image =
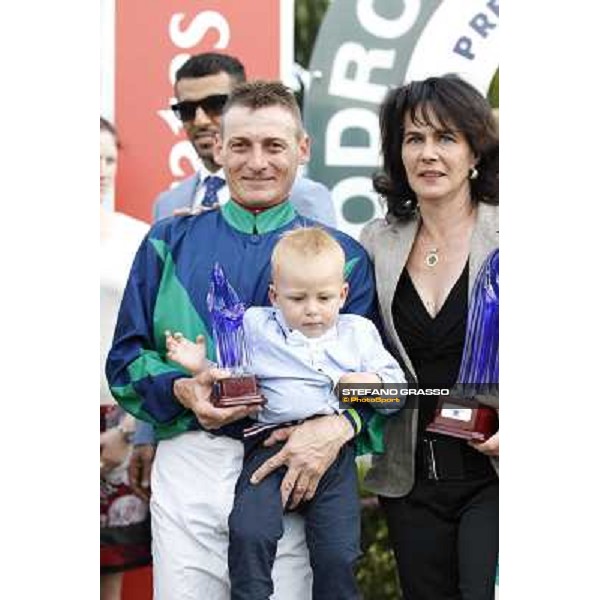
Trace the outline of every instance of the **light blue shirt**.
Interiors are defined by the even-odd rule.
[[[272,307],[250,307],[244,315],[244,329],[248,346],[251,370],[256,376],[267,403],[256,417],[259,422],[267,424],[278,424],[288,421],[305,419],[311,416],[338,413],[342,411],[334,390],[341,376],[350,372],[372,372],[377,374],[384,383],[406,383],[404,373],[397,362],[384,347],[376,327],[366,318],[352,314],[339,315],[336,325],[318,338],[308,338],[299,331],[288,327],[280,311]],[[386,414],[390,414],[400,409],[397,405],[393,408],[380,409]]]

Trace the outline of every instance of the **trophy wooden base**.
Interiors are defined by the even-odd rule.
[[[242,376],[226,378],[215,383],[212,396],[212,401],[215,407],[225,408],[237,406],[262,405],[266,404],[266,399],[259,393],[256,378],[252,375],[246,375]]]
[[[427,431],[443,434],[458,438],[475,441],[485,441],[498,430],[498,420],[497,413],[493,408],[481,405],[470,398],[445,397],[439,400],[432,422],[426,427]]]

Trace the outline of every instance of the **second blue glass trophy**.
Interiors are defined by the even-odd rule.
[[[486,259],[478,275],[473,288],[472,299],[469,309],[465,344],[457,384],[450,396],[444,396],[438,403],[433,421],[428,426],[426,430],[459,438],[481,442],[486,440],[498,430],[498,418],[496,409],[481,404],[475,399],[477,395],[499,396],[499,250],[495,249]]]
[[[249,405],[263,405],[267,400],[260,394],[255,376],[250,372],[248,351],[243,326],[243,320],[245,308],[237,293],[229,283],[221,266],[217,262],[213,269],[207,297],[207,304],[212,320],[212,330],[218,367],[229,370],[231,374],[228,378],[215,382],[212,398],[213,404],[218,407],[227,407]]]

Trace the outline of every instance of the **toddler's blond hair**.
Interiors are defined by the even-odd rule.
[[[345,254],[338,241],[322,228],[316,227],[304,227],[285,232],[272,251],[271,263],[273,278],[285,266],[287,257],[294,255],[308,260],[321,255],[326,255],[339,262],[342,279],[345,260]]]

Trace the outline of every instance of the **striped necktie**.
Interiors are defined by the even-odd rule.
[[[225,184],[225,180],[218,176],[209,176],[204,180],[205,188],[205,193],[201,203],[203,207],[211,207],[218,203],[218,197],[217,193]]]

